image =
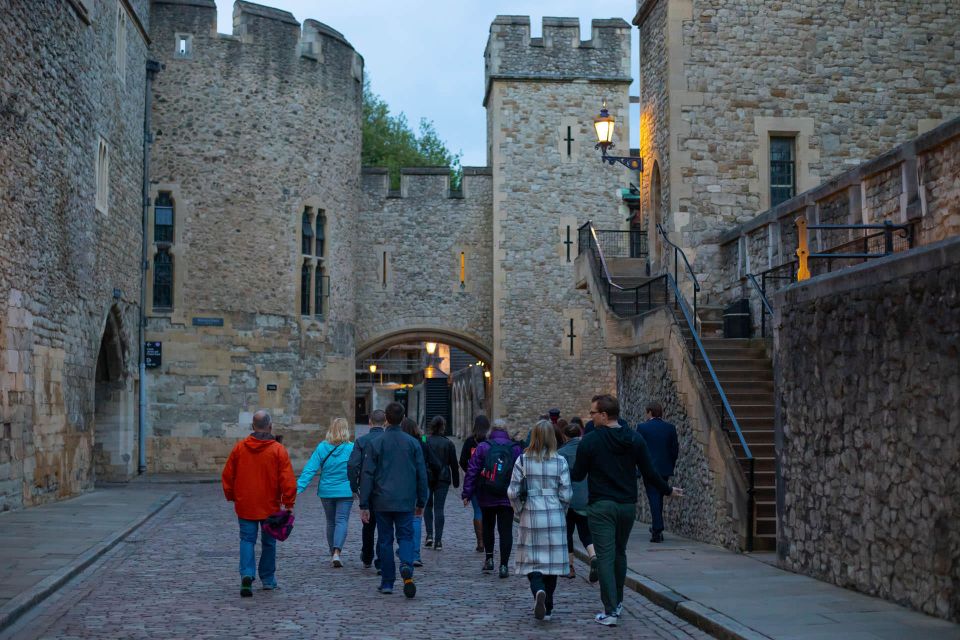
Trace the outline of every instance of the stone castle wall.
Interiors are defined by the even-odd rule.
[[[641,0],[641,17],[649,4],[667,5],[667,55],[669,59],[670,150],[669,192],[672,227],[695,262],[709,296],[722,281],[714,238],[727,228],[769,208],[769,135],[795,135],[798,193],[861,163],[959,113],[960,87],[954,40],[960,21],[960,7],[954,3],[910,3],[909,16],[900,2],[861,3],[807,0],[787,4],[748,0],[732,4],[724,0]],[[646,20],[658,21],[660,7],[646,11]],[[654,63],[644,60],[645,45],[641,44],[641,69]],[[652,166],[653,156],[645,154],[646,166]]]
[[[153,56],[166,66],[156,79],[153,115],[152,198],[162,191],[171,193],[175,204],[174,298],[172,311],[150,308],[147,340],[163,342],[163,364],[148,373],[151,469],[162,471],[210,471],[219,469],[233,442],[248,433],[252,411],[268,408],[296,463],[307,455],[333,417],[354,418],[354,271],[360,186],[359,166],[362,60],[338,32],[310,19],[301,26],[289,13],[243,2],[235,3],[233,36],[216,34],[216,9],[213,0],[160,0],[152,3]],[[330,292],[320,316],[300,314],[301,216],[305,207],[324,211],[327,219],[324,265]],[[151,232],[151,256],[157,251]]]
[[[137,26],[147,24],[146,0],[132,2],[133,14],[125,12],[126,70],[118,74],[116,51],[118,3],[98,0],[84,3],[86,10],[67,2],[7,3],[0,21],[0,58],[4,67],[0,94],[0,236],[3,240],[0,267],[0,509],[20,508],[66,497],[92,487],[95,478],[124,478],[136,469],[135,412],[130,412],[136,372],[142,173],[142,123],[147,46]],[[109,161],[107,210],[98,211],[95,204],[98,146],[101,137],[107,142]],[[108,323],[115,332],[101,365],[112,364],[102,389],[96,383],[102,336]]]
[[[366,168],[363,172],[363,199],[357,227],[356,255],[357,307],[357,343],[359,352],[378,344],[386,348],[391,340],[402,340],[404,333],[438,331],[438,339],[452,341],[458,336],[468,344],[459,345],[479,357],[477,346],[489,354],[492,343],[492,195],[491,174],[488,168],[464,167],[461,193],[449,193],[449,169],[443,168],[402,169],[400,192],[389,192],[389,179],[385,169]],[[463,279],[461,287],[461,252],[464,260]]]
[[[697,375],[694,367],[688,367],[681,339],[675,335],[668,335],[661,349],[633,357],[618,357],[617,362],[617,395],[621,402],[621,414],[632,428],[644,420],[646,404],[652,401],[660,402],[664,409],[664,419],[677,427],[680,453],[671,483],[684,489],[685,497],[678,500],[666,500],[664,504],[664,521],[669,531],[705,542],[733,549],[742,549],[744,542],[743,528],[735,510],[729,504],[728,473],[739,474],[739,469],[731,469],[723,460],[733,458],[722,432],[712,433],[708,426],[709,422],[695,416],[698,409],[692,406],[702,394],[688,390],[696,389],[696,383],[689,378]],[[641,481],[637,512],[638,520],[651,523],[650,509]],[[746,500],[740,500],[739,508],[746,511]],[[709,394],[703,392],[701,397],[710,398]]]
[[[721,281],[717,286],[721,299],[750,298],[757,324],[761,310],[759,296],[745,278],[748,273],[758,274],[796,260],[797,238],[796,218],[804,217],[809,224],[876,224],[886,222],[910,225],[915,247],[960,235],[960,121],[959,117],[822,184],[726,232],[720,237]],[[823,252],[861,237],[862,231],[810,231],[808,235],[811,252]],[[823,259],[810,260],[810,270],[814,275],[857,263],[851,260],[837,260],[828,265]],[[910,246],[899,231],[893,247],[897,252]],[[871,253],[883,252],[882,239],[876,238],[867,245]],[[769,290],[783,288],[789,280],[767,280]],[[795,274],[795,268],[784,268],[783,274]],[[843,251],[864,250],[861,245]]]
[[[892,256],[792,286],[774,297],[779,314],[776,338],[780,361],[791,365],[778,370],[777,390],[780,409],[777,457],[782,477],[782,502],[778,536],[781,561],[789,569],[897,602],[940,617],[960,621],[960,500],[960,483],[956,472],[960,459],[960,364],[956,342],[960,331],[960,239],[953,238],[901,255]]]
[[[573,261],[576,256],[576,229],[590,218],[601,228],[622,228],[624,224],[618,204],[618,190],[627,180],[626,171],[601,164],[596,155],[590,121],[605,97],[611,112],[623,124],[623,139],[629,140],[627,121],[630,66],[628,25],[621,20],[593,21],[593,40],[581,44],[577,20],[544,19],[542,39],[530,39],[529,18],[499,16],[492,25],[486,52],[487,76],[486,100],[493,174],[493,280],[494,413],[529,423],[551,406],[560,407],[564,415],[586,415],[592,394],[615,390],[614,358],[604,350],[595,312],[586,292],[574,288]],[[565,245],[568,231],[572,245]]]

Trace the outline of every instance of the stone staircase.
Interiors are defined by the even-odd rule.
[[[701,339],[755,461],[754,550],[774,550],[776,542],[776,515],[774,429],[774,386],[772,362],[762,341],[753,339],[729,339],[723,337],[722,307],[702,307],[698,309]],[[722,403],[686,323],[681,322],[681,329],[690,353],[697,353],[697,365],[703,379],[710,390],[718,415],[723,415]],[[745,475],[749,474],[749,464],[735,430],[726,422],[727,434]]]

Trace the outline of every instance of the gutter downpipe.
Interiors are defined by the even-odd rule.
[[[148,264],[147,225],[150,203],[150,146],[153,140],[151,131],[152,85],[153,77],[164,67],[158,61],[147,59],[146,67],[143,148],[142,223],[141,251],[140,300],[138,331],[138,359],[139,377],[138,412],[138,475],[146,472],[146,407],[147,403],[145,361],[146,292],[146,283]]]

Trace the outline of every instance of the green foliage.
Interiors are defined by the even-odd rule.
[[[411,128],[403,112],[396,116],[391,115],[389,108],[385,101],[371,90],[369,78],[365,76],[363,91],[362,165],[367,166],[387,167],[390,172],[391,189],[398,189],[400,185],[400,167],[451,167],[451,189],[459,190],[461,174],[460,160],[462,153],[452,154],[438,135],[432,122],[425,119],[420,119],[418,135]]]

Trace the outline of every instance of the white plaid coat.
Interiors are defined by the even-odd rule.
[[[572,494],[572,488],[568,465],[563,457],[556,455],[540,462],[523,454],[516,462],[508,491],[508,496],[515,511],[520,516],[518,541],[515,547],[517,573],[523,575],[537,571],[547,575],[566,575],[569,571],[565,516]],[[527,481],[527,500],[522,503],[517,500],[524,475]]]

